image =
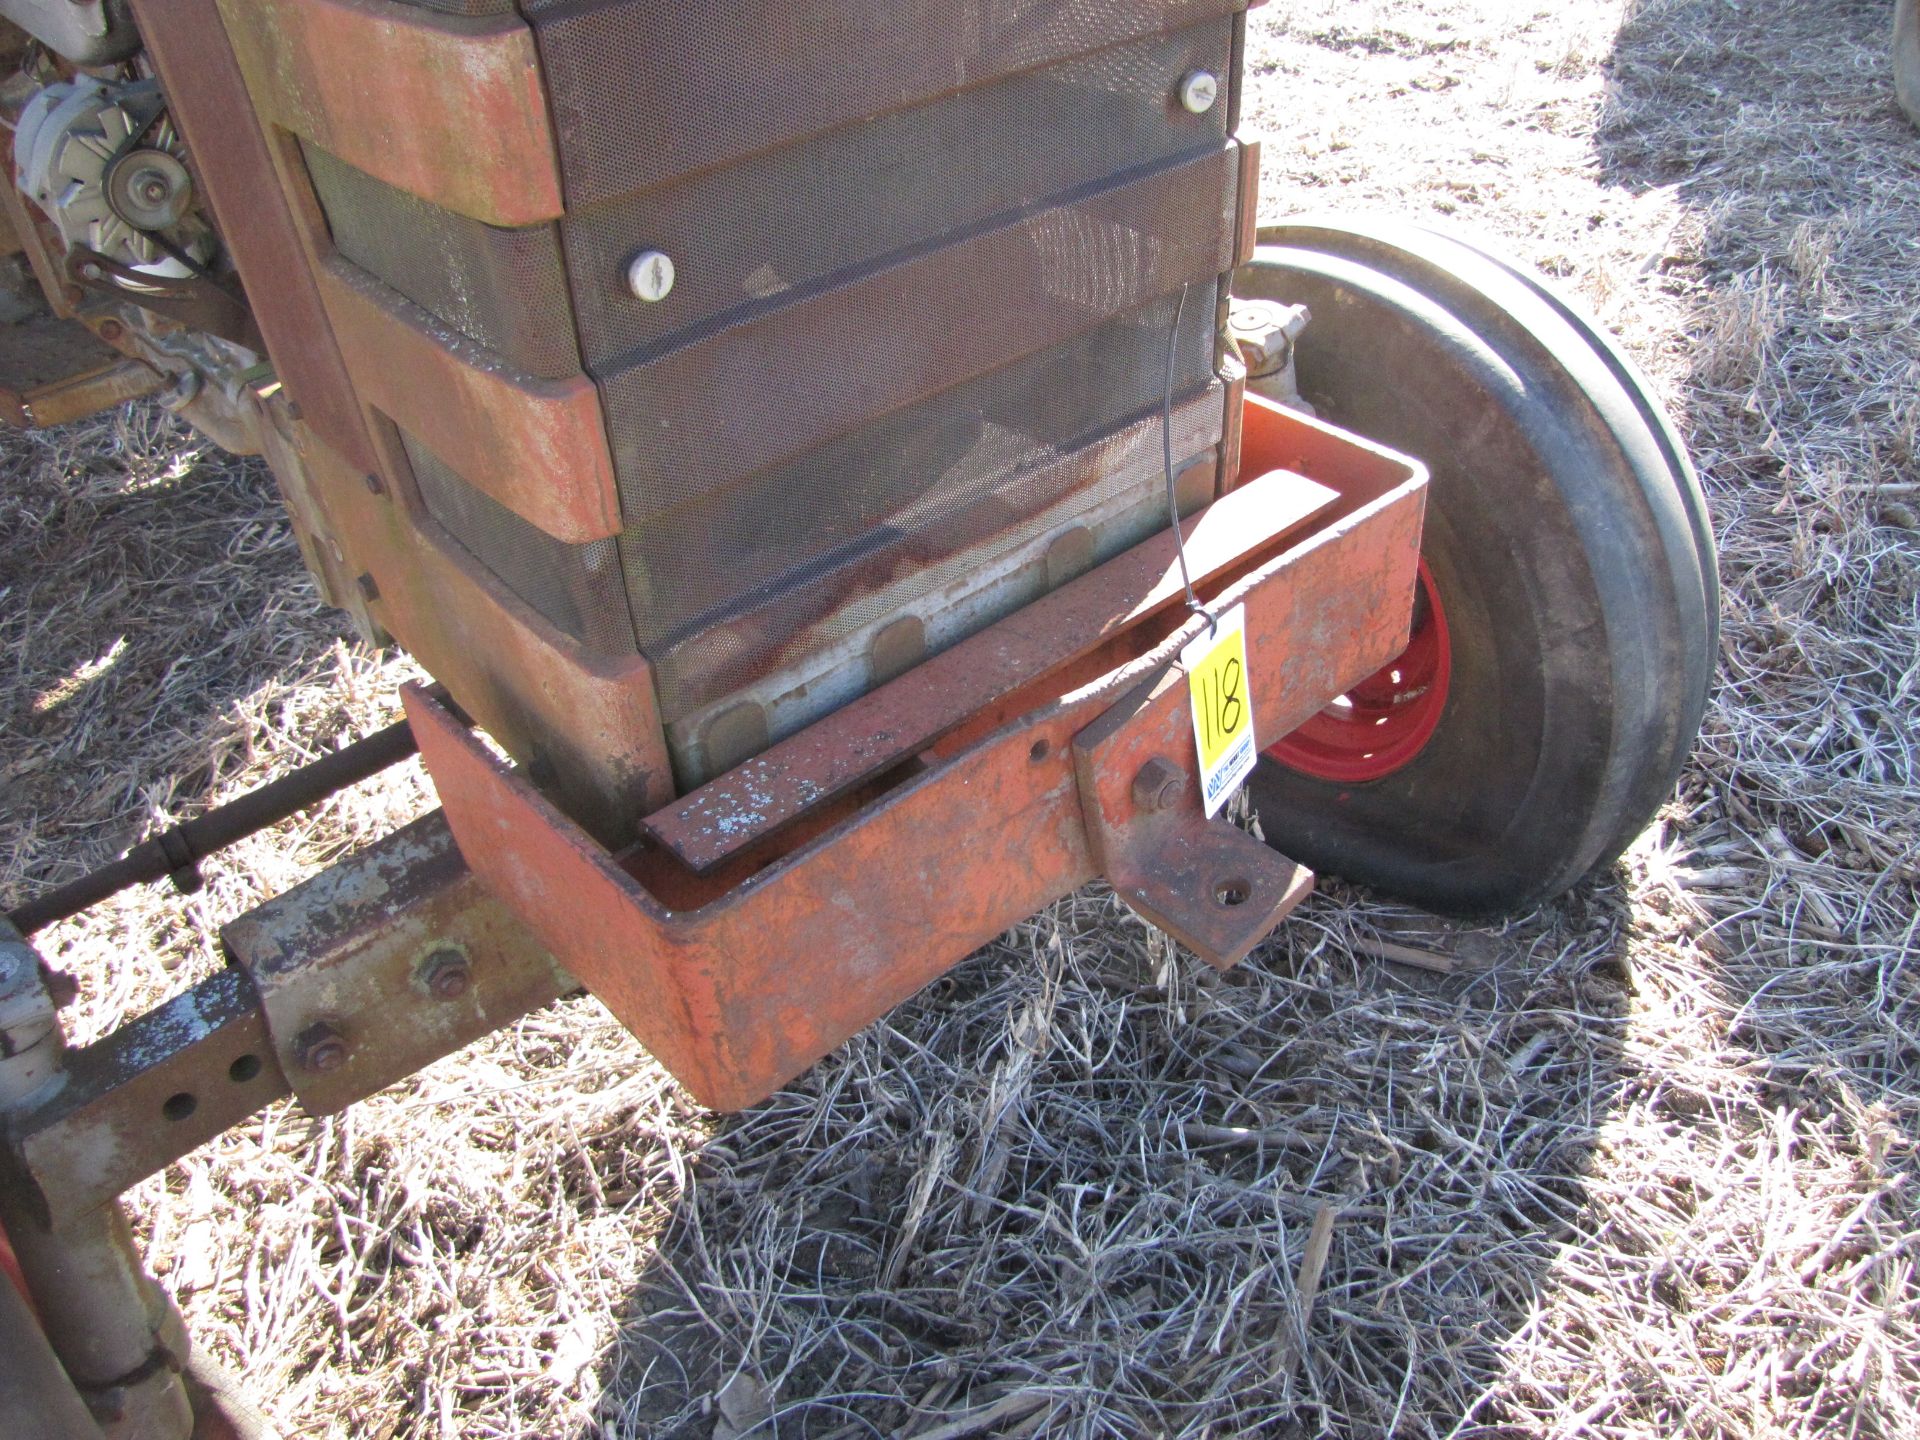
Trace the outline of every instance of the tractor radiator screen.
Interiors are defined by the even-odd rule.
[[[555,226],[503,229],[459,216],[372,177],[308,143],[301,152],[339,253],[453,329],[490,348],[528,375],[557,378],[580,372],[581,360]]]
[[[422,0],[406,0],[462,33],[522,20],[539,68],[565,213],[526,228],[500,228],[430,202],[302,140],[306,169],[339,257],[472,342],[457,358],[522,396],[595,395],[618,497],[620,534],[588,545],[564,543],[488,494],[526,493],[496,476],[463,476],[419,441],[443,412],[429,385],[385,384],[429,531],[598,659],[645,655],[683,786],[742,756],[706,748],[702,730],[745,706],[776,739],[850,698],[898,660],[873,649],[880,631],[911,616],[930,651],[962,638],[1065,578],[1047,552],[1104,558],[1166,523],[1159,413],[1171,378],[1177,469],[1221,462],[1233,423],[1217,370],[1222,279],[1237,263],[1245,154],[1233,137],[1242,0],[741,0],[725,7],[675,0]],[[561,487],[575,481],[565,454],[501,454]],[[629,267],[655,253],[672,261],[672,284],[637,288]],[[374,166],[379,146],[350,150]]]
[[[749,687],[796,643],[823,647],[888,618],[868,612],[861,597],[886,592],[886,606],[912,612],[953,580],[938,568],[998,536],[1012,536],[1065,498],[1082,492],[1089,506],[1107,497],[1101,486],[1122,473],[1099,443],[1160,409],[1175,301],[1160,301],[1047,351],[851,433],[723,492],[700,497],[630,528],[622,544],[643,648],[655,662],[663,715],[674,721]],[[1186,306],[1176,381],[1177,401],[1189,401],[1212,383],[1214,293],[1211,287]],[[1133,468],[1126,482],[1157,497],[1164,488],[1157,429],[1150,475]]]
[[[836,277],[1057,196],[1227,140],[1225,104],[1197,117],[1168,100],[1180,77],[1199,69],[1223,75],[1231,61],[1231,26],[1214,23],[1123,45],[889,114],[716,169],[704,170],[569,216],[562,226],[569,265],[584,280],[578,298],[582,343],[589,367],[598,369],[633,352],[676,344]],[[673,294],[657,305],[636,301],[619,281],[639,236],[670,255],[699,257],[683,267]],[[982,301],[992,301],[992,278],[983,276]]]

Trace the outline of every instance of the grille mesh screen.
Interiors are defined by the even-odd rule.
[[[1220,276],[1231,264],[1240,181],[1231,92],[1200,117],[1177,103],[1182,78],[1199,69],[1232,80],[1241,0],[743,0],[723,7],[680,0],[518,0],[536,35],[569,207],[556,225],[500,230],[437,208],[307,146],[308,166],[340,254],[529,376],[593,375],[608,425],[626,528],[618,538],[575,547],[551,538],[463,480],[412,435],[402,437],[420,497],[439,529],[546,620],[598,655],[647,654],[684,776],[689,733],[738,697],[780,698],[784,724],[851,673],[866,635],[909,607],[947,638],[1044,589],[1047,567],[1025,548],[1084,515],[1102,547],[1124,544],[1160,522],[1159,412],[1178,294],[1188,287],[1175,376],[1176,464],[1211,452],[1227,419],[1215,352]],[[673,257],[679,281],[665,302],[648,305],[626,293],[626,264],[648,248]],[[514,0],[401,0],[454,16],[504,16]]]
[[[580,335],[590,370],[633,348],[679,337],[753,304],[815,285],[822,279],[1115,174],[1218,145],[1226,138],[1226,105],[1196,117],[1172,101],[1182,77],[1196,68],[1224,74],[1231,59],[1231,24],[1212,21],[1173,35],[1130,43],[886,116],[570,215],[562,224],[569,265],[576,280]],[[623,269],[640,247],[661,249],[680,260],[678,284],[666,301],[652,305],[633,299],[622,284]]]
[[[1234,155],[1220,150],[899,263],[652,360],[646,359],[600,377],[629,525],[850,432],[873,417],[929,401],[940,392],[1023,356],[1066,342],[1114,314],[1222,272],[1228,264],[1225,217],[1233,206]]]
[[[778,0],[735,0],[722,23],[711,6],[679,0],[524,0],[546,70],[569,204],[584,206],[873,116],[1122,41],[1182,28],[1243,9],[1246,0],[848,0],[830,5]]]
[[[552,225],[507,230],[462,217],[368,175],[311,144],[303,143],[303,156],[337,248],[342,255],[454,329],[491,348],[527,375],[556,379],[580,372],[581,364],[557,228]]]
[[[421,500],[434,520],[512,592],[554,626],[598,654],[633,654],[635,635],[622,578],[617,542],[611,539],[576,546],[552,538],[464,480],[417,439],[401,431],[401,437]]]
[[[934,564],[1106,477],[1098,451],[1083,464],[1060,465],[1061,459],[1157,408],[1164,392],[1166,345],[1176,303],[1171,297],[864,429],[786,464],[631,528],[621,543],[642,648],[655,662],[663,712],[669,721],[728,694],[767,671],[797,636],[808,633],[811,645],[868,622],[858,600],[919,568],[925,571],[918,593],[930,594],[943,582]],[[1189,299],[1181,339],[1175,395],[1188,399],[1213,380],[1213,290],[1209,286]]]

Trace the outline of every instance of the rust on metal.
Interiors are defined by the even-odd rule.
[[[431,695],[409,687],[406,708],[461,850],[491,891],[706,1104],[731,1109],[760,1099],[1003,930],[1104,872],[1086,817],[1073,741],[1144,682],[1159,680],[1207,621],[1174,610],[1118,634],[1077,669],[989,708],[863,795],[797,829],[789,850],[750,868],[700,881],[668,855],[643,845],[616,856],[594,841],[491,753]],[[1202,592],[1214,606],[1246,605],[1255,712],[1272,734],[1288,731],[1405,646],[1424,510],[1425,472],[1418,465],[1298,416],[1280,416],[1272,429],[1311,428],[1287,446],[1341,497],[1322,521],[1266,559],[1250,556]],[[1144,711],[1153,750],[1192,775],[1198,757],[1157,728],[1164,711]],[[1175,860],[1197,876],[1217,876],[1226,853],[1211,839]],[[1148,756],[1140,752],[1112,780],[1124,794]],[[1289,482],[1273,476],[1241,488],[1252,500]],[[1172,715],[1187,703],[1180,676],[1161,702]],[[893,682],[937,686],[930,663]],[[1291,885],[1277,901],[1259,900],[1269,915],[1283,911]]]
[[[117,358],[110,363],[21,390],[0,387],[0,417],[22,428],[46,428],[62,425],[153,393],[167,382],[159,372],[140,360]]]
[[[431,814],[222,928],[223,944],[256,989],[274,1056],[303,1107],[315,1114],[331,1114],[576,988],[550,956],[468,871],[441,816]],[[450,986],[448,964],[457,957],[465,984]],[[423,968],[437,966],[442,985],[422,984]]]
[[[1313,874],[1224,819],[1209,820],[1204,814],[1196,775],[1186,677],[1176,663],[1137,688],[1074,738],[1073,755],[1088,836],[1100,869],[1124,903],[1218,969],[1235,966],[1313,891]]]
[[[252,984],[237,970],[224,970],[66,1058],[67,1082],[48,1101],[14,1121],[9,1141],[20,1170],[36,1186],[45,1214],[70,1215],[96,1208],[290,1091],[274,1056]]]
[[[1111,639],[1178,604],[1185,591],[1174,536],[1169,532],[1149,539],[1093,573],[1084,575],[724,775],[645,820],[646,832],[695,870],[705,874],[795,819],[924,748],[986,706],[1091,654]],[[1336,492],[1302,477],[1290,476],[1217,503],[1182,523],[1187,565],[1196,583],[1207,583],[1232,565],[1292,532],[1335,503]]]
[[[775,588],[739,602],[701,627],[696,639],[653,656],[662,668],[675,667],[679,688],[700,694],[798,673],[810,658],[832,649],[843,634],[851,607],[880,605],[899,579],[933,563],[965,567],[969,550],[986,572],[1002,566],[1005,513],[997,507],[979,507],[970,515],[945,519],[932,532],[906,527],[871,536],[856,556],[833,568],[809,572],[800,586]],[[1027,486],[1053,496],[1059,507],[1124,473],[1144,476],[1149,464],[1156,480],[1161,466],[1161,417],[1157,414],[1122,427],[1102,441],[1041,460],[1025,472]],[[1217,448],[1223,437],[1219,389],[1173,408],[1174,453],[1194,455],[1193,463],[1176,480],[1176,495],[1185,516],[1212,500],[1218,475]],[[714,709],[672,715],[672,728],[696,729],[712,722]],[[902,672],[875,672],[868,681],[875,686]],[[707,778],[717,778],[720,769],[709,756]],[[716,673],[739,678],[715,683]],[[764,750],[765,741],[743,755]]]
[[[532,33],[516,15],[471,20],[385,0],[218,0],[257,107],[274,121],[366,173],[460,214],[502,227],[524,226],[556,219],[563,209],[558,161]]]
[[[268,141],[250,107],[241,102],[247,90],[215,0],[132,0],[135,18],[169,96],[169,110],[187,143],[201,196],[211,196],[222,238],[234,261],[281,380],[307,420],[362,471],[374,468],[373,450],[354,389],[332,335],[313,275],[303,233],[277,172]]]
[[[1239,163],[1237,182],[1238,206],[1234,244],[1235,268],[1252,260],[1258,247],[1259,192],[1262,151],[1261,142],[1255,139],[1240,139],[1235,142]]]
[[[607,538],[621,532],[621,511],[607,429],[597,389],[584,374],[558,380],[536,379],[505,369],[489,351],[453,331],[349,263],[335,257],[323,261],[318,275],[336,336],[366,401],[420,440],[467,481],[549,535],[574,545]]]
[[[569,812],[605,843],[622,844],[634,837],[639,817],[671,800],[675,792],[649,664],[640,656],[608,661],[588,654],[509,593],[493,575],[453,544],[437,542],[430,522],[367,488],[364,474],[275,404],[263,429],[266,455],[340,598],[362,610],[368,624],[394,635],[450,692],[457,703],[516,757],[531,764]],[[383,473],[402,473],[405,462],[395,439],[380,434]],[[358,573],[374,575],[379,599],[365,603],[353,584]]]

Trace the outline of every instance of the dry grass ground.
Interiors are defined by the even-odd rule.
[[[1716,507],[1728,590],[1723,687],[1682,789],[1626,863],[1560,905],[1494,929],[1446,927],[1335,886],[1241,972],[1207,974],[1092,892],[1022,927],[751,1115],[704,1115],[588,1000],[558,1007],[331,1122],[279,1107],[133,1194],[155,1267],[196,1328],[291,1434],[309,1438],[834,1435],[1920,1436],[1920,992],[1915,968],[1916,686],[1920,607],[1920,139],[1897,117],[1885,65],[1889,0],[1652,0],[1628,9],[1497,0],[1277,0],[1254,16],[1253,117],[1268,133],[1268,207],[1386,210],[1489,232],[1584,296],[1652,370],[1693,440]],[[142,833],[388,720],[404,664],[355,651],[315,605],[261,469],[207,452],[152,411],[8,444],[0,501],[1,899],[71,876]],[[89,1036],[215,964],[215,924],[432,803],[408,771],[233,852],[197,899],[133,895],[46,935],[48,956],[84,982],[74,1026]],[[1450,977],[1381,965],[1365,951],[1387,936],[1457,957]],[[1317,1216],[1327,1248],[1310,1314],[1298,1285]]]

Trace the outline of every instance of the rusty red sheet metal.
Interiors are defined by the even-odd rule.
[[[1114,635],[1138,625],[1182,599],[1183,585],[1174,538],[1168,531],[930,660],[646,819],[645,830],[696,871],[705,873],[776,832],[792,820],[922,749],[985,707],[1089,654]],[[1337,493],[1301,476],[1237,493],[1184,522],[1186,558],[1194,582],[1203,584],[1336,503]]]
[[[517,15],[473,20],[380,0],[220,0],[228,32],[262,114],[341,159],[389,183],[458,213],[501,227],[523,226],[556,219],[563,209],[558,161],[532,33]]]
[[[470,483],[546,533],[574,545],[619,535],[622,525],[613,461],[598,391],[584,374],[561,380],[541,380],[504,371],[496,357],[438,323],[375,280],[336,257],[323,261],[318,274],[336,336],[367,401],[417,438]]]
[[[1175,665],[1144,683],[1074,738],[1073,757],[1089,837],[1098,869],[1129,907],[1219,969],[1235,966],[1313,891],[1313,874],[1226,820],[1208,820],[1199,804],[1196,779],[1171,758],[1194,748],[1185,672]]]
[[[266,456],[333,589],[402,642],[453,695],[457,703],[517,757],[530,765],[573,816],[610,844],[632,840],[641,816],[671,800],[675,793],[649,665],[641,656],[616,661],[594,658],[523,605],[454,543],[437,541],[433,524],[386,487],[375,494],[364,475],[276,404],[263,427]],[[389,435],[378,434],[384,473],[395,474],[405,465]]]
[[[1299,887],[1296,872],[1264,874],[1242,900],[1233,855],[1156,830],[1116,841],[1108,815],[1098,847],[1089,837],[1088,793],[1107,794],[1108,772],[1076,773],[1074,741],[1145,683],[1160,681],[1205,620],[1164,613],[1109,641],[1106,673],[1022,700],[1028,707],[987,733],[963,726],[890,787],[815,824],[791,850],[744,876],[702,883],[666,855],[643,846],[611,855],[505,766],[424,690],[409,690],[406,706],[462,853],[491,890],[706,1104],[733,1109],[761,1098],[1014,923],[1099,875],[1118,853],[1150,866],[1155,844],[1190,844],[1183,870],[1199,893],[1144,897],[1150,906],[1256,908],[1275,919]],[[1276,448],[1319,460],[1301,468],[1342,494],[1326,518],[1276,553],[1206,587],[1210,605],[1246,604],[1255,713],[1269,733],[1285,733],[1405,646],[1424,511],[1425,473],[1419,466],[1293,415],[1265,427]],[[1142,746],[1186,778],[1187,820],[1198,824],[1197,755],[1154,727],[1186,706],[1184,676],[1177,676],[1145,715]],[[1193,927],[1189,934],[1227,961],[1245,936]],[[1132,759],[1125,723],[1090,738]]]
[[[136,19],[169,96],[169,109],[186,140],[202,196],[222,197],[215,207],[221,233],[244,282],[251,307],[285,387],[311,425],[362,472],[373,468],[374,460],[360,405],[334,340],[309,264],[301,228],[278,180],[268,142],[247,101],[247,90],[214,0],[132,0]]]
[[[441,817],[431,814],[221,927],[222,947],[253,984],[266,1043],[297,1100],[312,1115],[332,1114],[576,988],[574,983],[468,871]]]

